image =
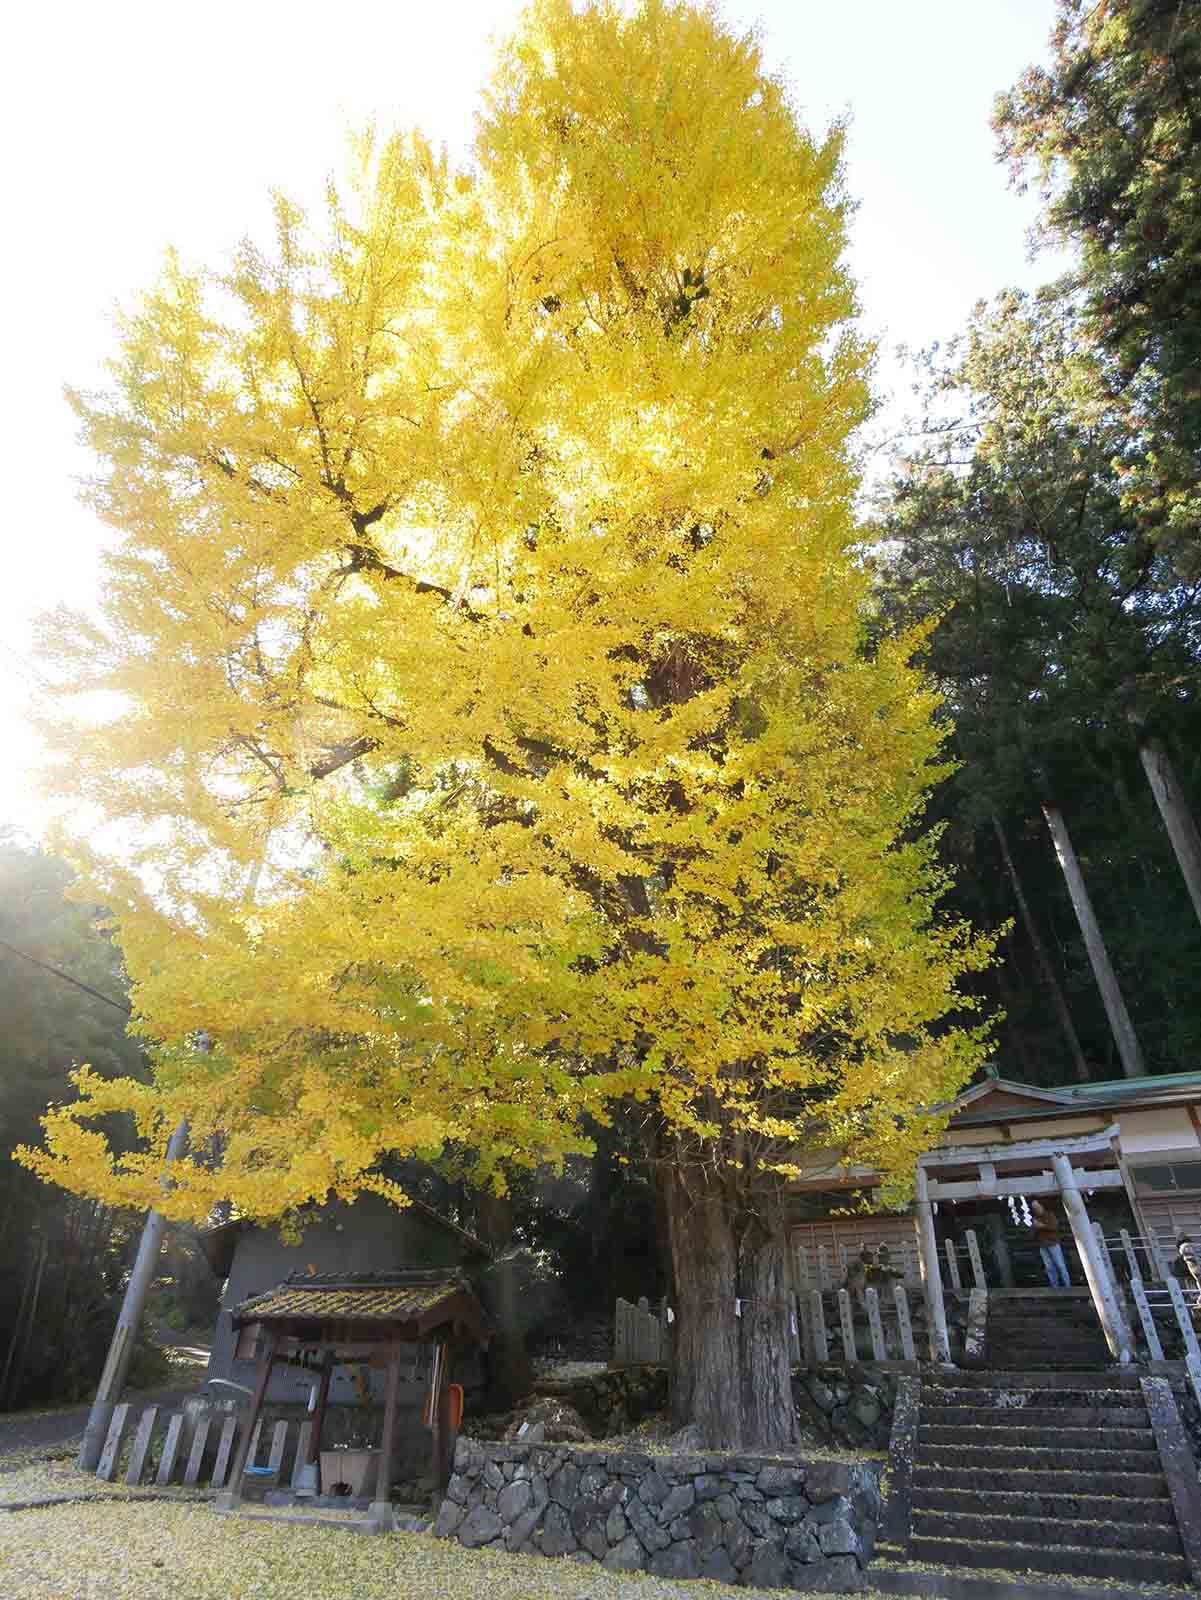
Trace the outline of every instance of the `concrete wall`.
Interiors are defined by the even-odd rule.
[[[299,1244],[287,1245],[274,1227],[248,1227],[238,1239],[214,1334],[207,1377],[229,1379],[251,1387],[254,1380],[254,1363],[233,1360],[234,1338],[231,1313],[243,1300],[279,1285],[291,1272],[346,1273],[378,1272],[420,1267],[457,1266],[463,1264],[462,1246],[453,1233],[416,1209],[401,1211],[374,1195],[363,1195],[352,1205],[337,1201],[323,1208],[318,1221],[306,1230]],[[274,1373],[267,1398],[276,1403],[306,1404],[312,1384],[311,1376],[286,1367]],[[352,1374],[340,1368],[332,1381],[330,1397],[333,1404],[358,1404],[361,1398]],[[377,1403],[383,1395],[384,1372],[363,1370],[363,1376],[371,1399]]]

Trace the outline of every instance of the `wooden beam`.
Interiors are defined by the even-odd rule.
[[[1058,1193],[1058,1186],[1053,1176],[1044,1174],[998,1180],[995,1189],[989,1192],[989,1197],[1012,1195],[1032,1196]],[[929,1199],[939,1201],[978,1198],[982,1193],[979,1183],[975,1181],[947,1182],[928,1180]],[[1085,1169],[1074,1169],[1078,1186],[1089,1190],[1123,1188],[1122,1173],[1112,1170],[1089,1171]]]
[[[436,1494],[442,1494],[450,1475],[450,1464],[445,1409],[442,1403],[443,1393],[446,1387],[449,1356],[449,1347],[445,1341],[436,1342],[431,1375],[430,1419],[433,1432],[432,1451],[432,1465]]]
[[[274,1330],[268,1330],[265,1335],[265,1343],[260,1357],[255,1389],[248,1415],[244,1433],[239,1443],[224,1499],[229,1505],[241,1499],[243,1474],[255,1435],[270,1379],[274,1360],[276,1337]]]
[[[335,1357],[331,1353],[324,1360],[321,1368],[314,1410],[312,1430],[308,1442],[307,1462],[312,1463],[318,1461],[326,1409],[331,1379],[335,1364]]]
[[[941,1166],[974,1165],[1017,1160],[1035,1160],[1054,1156],[1108,1151],[1111,1139],[1121,1134],[1119,1125],[1115,1123],[1093,1133],[1056,1138],[1050,1137],[998,1145],[958,1146],[943,1146],[927,1152],[919,1157],[919,1166]]]
[[[932,1212],[930,1188],[926,1173],[919,1164],[916,1176],[916,1215],[917,1237],[926,1302],[931,1360],[949,1365],[951,1358],[938,1252]]]
[[[1099,1252],[1085,1205],[1077,1184],[1077,1177],[1066,1154],[1056,1154],[1053,1162],[1056,1179],[1097,1313],[1111,1353],[1117,1362],[1128,1363],[1132,1358],[1131,1341],[1104,1261]],[[1114,1172],[1112,1176],[1121,1184],[1121,1174]]]
[[[378,1506],[387,1507],[390,1503],[391,1472],[401,1363],[401,1343],[395,1340],[390,1352],[385,1391],[385,1404],[382,1428],[380,1459],[377,1478],[375,1501]]]

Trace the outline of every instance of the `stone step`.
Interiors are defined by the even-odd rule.
[[[1018,1375],[1008,1369],[988,1368],[964,1370],[930,1375],[922,1382],[923,1395],[928,1389],[989,1387],[1022,1390],[1036,1390],[1046,1388],[1065,1388],[1086,1389],[1090,1391],[1139,1389],[1139,1374],[1128,1367],[1101,1364],[1086,1371],[1058,1372],[1053,1369]]]
[[[1145,1407],[1140,1405],[1093,1407],[1022,1405],[970,1405],[923,1405],[921,1413],[922,1424],[938,1426],[1013,1426],[1034,1428],[1129,1429],[1147,1427]]]
[[[1108,1347],[1103,1337],[1075,1336],[1068,1338],[1044,1338],[1023,1342],[1014,1337],[990,1334],[986,1343],[986,1358],[1003,1361],[1010,1369],[1026,1364],[1035,1367],[1070,1363],[1092,1366],[1104,1363],[1108,1357]]]
[[[1160,1465],[1156,1449],[1141,1450],[1062,1449],[1057,1446],[1030,1447],[1003,1445],[955,1445],[943,1443],[924,1445],[920,1445],[915,1463],[948,1471],[974,1468],[981,1471],[1001,1469],[1072,1472],[1113,1475],[1126,1473],[1156,1474]]]
[[[1020,1412],[1009,1413],[1004,1424],[996,1425],[942,1426],[920,1422],[917,1435],[919,1445],[990,1446],[1019,1446],[1032,1449],[1064,1449],[1066,1453],[1094,1450],[1142,1450],[1157,1454],[1153,1432],[1149,1425],[1104,1428],[1026,1426],[1020,1420]]]
[[[1155,1553],[1183,1556],[1183,1548],[1175,1525],[1160,1524],[1135,1526],[1098,1520],[1067,1519],[946,1513],[922,1507],[913,1509],[912,1530],[914,1535],[962,1539],[969,1542],[979,1540],[1057,1548],[1062,1546]]]
[[[1067,1340],[1040,1339],[1027,1345],[1005,1337],[995,1338],[990,1336],[986,1349],[989,1359],[1001,1359],[1014,1369],[1053,1363],[1057,1366],[1069,1364],[1091,1366],[1104,1361],[1109,1352],[1104,1339],[1083,1338]]]
[[[1096,1493],[1028,1492],[1017,1489],[992,1490],[947,1487],[940,1483],[912,1487],[912,1504],[914,1516],[919,1510],[985,1517],[1035,1517],[1045,1519],[1076,1519],[1145,1525],[1158,1524],[1176,1528],[1175,1517],[1166,1482],[1161,1482],[1158,1498],[1145,1493],[1138,1497],[1129,1497],[1121,1492],[1130,1479],[1120,1478],[1112,1481],[1112,1493]],[[1014,1474],[1005,1474],[1006,1483],[1014,1482]]]
[[[1007,1469],[1005,1465],[977,1465],[970,1461],[943,1464],[919,1460],[914,1463],[912,1478],[914,1495],[931,1491],[960,1489],[976,1492],[1011,1492],[1022,1495],[1103,1496],[1127,1495],[1133,1500],[1146,1498],[1163,1499],[1169,1492],[1160,1470],[1132,1471],[1117,1475],[1107,1471],[1050,1467]]]
[[[1000,1569],[1014,1572],[1031,1571],[1057,1574],[1062,1577],[1077,1576],[1122,1579],[1135,1582],[1163,1582],[1185,1586],[1189,1580],[1189,1567],[1183,1556],[1146,1552],[1106,1550],[1080,1546],[1041,1547],[1004,1541],[917,1536],[910,1539],[910,1561],[932,1561],[955,1567]]]
[[[1032,1407],[1099,1408],[1121,1408],[1145,1414],[1145,1403],[1140,1389],[1068,1388],[1031,1388],[997,1382],[991,1393],[987,1388],[946,1387],[924,1384],[921,1390],[922,1415],[932,1408],[947,1407],[987,1407],[1001,1405],[1013,1405],[1020,1410]]]

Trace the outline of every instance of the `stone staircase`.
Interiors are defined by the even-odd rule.
[[[1101,1580],[1186,1587],[1192,1581],[1173,1501],[1138,1375],[1126,1369],[927,1372],[918,1390],[909,1484],[907,1560],[957,1568],[1052,1574],[1068,1582]],[[1070,1329],[1064,1347],[1072,1355],[1085,1350],[1087,1340]]]
[[[986,1334],[985,1363],[991,1370],[1077,1369],[1095,1371],[1107,1366],[1112,1359],[1087,1289],[1054,1290],[1041,1288],[989,1291]]]

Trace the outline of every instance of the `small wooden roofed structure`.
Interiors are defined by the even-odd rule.
[[[447,1376],[452,1345],[486,1345],[489,1337],[481,1305],[463,1275],[443,1269],[412,1270],[350,1275],[293,1273],[279,1286],[242,1302],[232,1314],[240,1353],[256,1357],[256,1379],[248,1422],[230,1480],[232,1499],[240,1495],[250,1442],[265,1398],[272,1369],[278,1364],[294,1364],[311,1371],[318,1385],[307,1461],[317,1462],[331,1375],[338,1363],[368,1363],[386,1367],[385,1405],[374,1509],[385,1512],[388,1502],[403,1347],[428,1343],[434,1345],[428,1413],[433,1433],[434,1479],[440,1486],[448,1475],[450,1450]]]

